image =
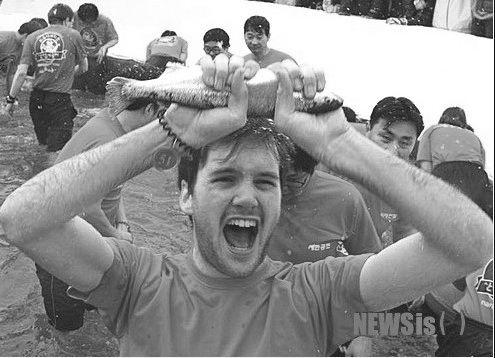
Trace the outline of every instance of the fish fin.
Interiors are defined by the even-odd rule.
[[[122,89],[124,85],[134,80],[129,79],[121,77],[115,77],[107,83],[106,88],[106,96],[108,100],[109,107],[114,113],[116,115],[120,114],[124,110],[133,102],[128,100],[123,97],[122,93]]]

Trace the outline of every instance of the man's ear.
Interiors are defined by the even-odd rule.
[[[184,213],[188,215],[192,215],[193,214],[192,205],[192,195],[189,191],[187,182],[183,179],[181,182],[181,189],[179,201],[179,205],[181,209]]]

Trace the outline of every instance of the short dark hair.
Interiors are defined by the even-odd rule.
[[[463,128],[466,128],[467,125],[465,112],[462,108],[458,107],[449,107],[443,112],[441,117],[439,121],[439,124],[448,124]]]
[[[247,31],[252,30],[258,33],[262,33],[262,29],[267,37],[268,36],[270,35],[270,24],[266,18],[262,16],[251,16],[251,17],[247,19],[244,25],[244,33],[249,32]]]
[[[161,37],[170,36],[177,36],[176,32],[171,30],[165,30],[161,35]]]
[[[40,28],[44,28],[48,27],[48,24],[46,20],[42,18],[37,18],[35,17],[30,20],[31,22],[35,22],[37,23],[42,27]]]
[[[391,97],[386,97],[379,101],[373,109],[370,118],[370,130],[380,119],[384,119],[390,123],[397,121],[401,121],[412,122],[416,128],[417,136],[419,137],[424,128],[423,118],[419,110],[412,101],[404,97]]]
[[[357,116],[354,110],[349,107],[345,106],[343,106],[342,109],[346,118],[348,122],[353,123],[359,123]]]
[[[53,6],[49,11],[47,16],[49,24],[57,24],[61,23],[65,20],[67,19],[72,20],[74,16],[74,12],[73,11],[68,5],[60,3],[58,3]]]
[[[229,36],[226,31],[221,28],[213,28],[204,33],[203,40],[204,43],[212,41],[219,42],[221,41],[223,45],[221,46],[225,49],[229,47],[230,47],[230,40]]]
[[[20,35],[24,35],[24,34],[28,35],[42,28],[41,25],[36,22],[32,21],[31,21],[24,23],[19,27],[18,32]]]
[[[292,161],[294,170],[298,171],[302,171],[309,174],[313,174],[316,167],[319,162],[315,159],[304,150],[298,146],[296,146],[292,156]]]
[[[77,11],[78,17],[84,22],[90,22],[95,21],[97,20],[99,15],[99,11],[96,5],[91,3],[85,3],[81,5]]]
[[[228,160],[238,151],[243,139],[257,140],[265,144],[279,159],[279,172],[282,186],[291,161],[293,146],[289,138],[275,130],[272,120],[263,118],[250,118],[244,127],[221,139],[219,143],[233,143],[234,146],[231,152],[224,160]],[[181,157],[178,168],[178,173],[177,184],[180,191],[183,179],[187,184],[189,193],[192,195],[196,181],[198,170],[203,167],[206,163],[210,146],[206,146],[200,149],[192,150],[190,157]]]

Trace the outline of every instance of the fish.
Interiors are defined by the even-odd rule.
[[[142,81],[120,77],[116,77],[107,83],[107,97],[110,109],[117,115],[135,100],[145,98],[150,98],[158,102],[173,103],[201,109],[208,109],[227,106],[230,94],[229,90],[216,90],[204,84],[202,77],[202,71],[200,66],[189,66],[175,65],[167,68],[161,76],[155,79]],[[275,73],[267,69],[260,69],[254,77],[246,81],[248,93],[248,104],[247,117],[258,117],[273,118],[278,86],[278,80]],[[318,92],[314,99],[307,99],[299,92],[294,92],[295,110],[313,114],[320,114],[336,110],[342,106],[343,102],[342,98],[331,92]]]

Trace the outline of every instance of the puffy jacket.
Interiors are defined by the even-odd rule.
[[[472,0],[442,0],[436,2],[433,18],[433,27],[456,31],[466,33],[471,33],[472,11]]]

